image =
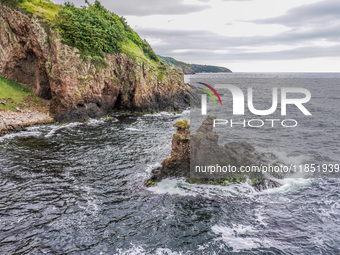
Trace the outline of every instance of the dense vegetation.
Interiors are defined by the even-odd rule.
[[[35,15],[44,21],[45,21],[51,25],[55,24],[55,18],[58,13],[63,7],[64,6],[54,4],[54,3],[48,0],[22,0],[22,2],[20,5],[25,11],[26,13],[30,14]]]
[[[214,73],[221,72],[231,72],[231,70],[227,68],[223,67],[206,65],[189,64],[182,62],[170,57],[167,57],[159,56],[160,60],[166,64],[184,73],[185,74],[199,73],[206,72]]]
[[[231,72],[231,70],[227,68],[223,67],[207,65],[203,65],[191,64],[190,65],[194,70],[197,73],[207,72],[211,73],[226,72]]]
[[[133,31],[127,23],[125,19],[126,18],[121,18],[121,21],[123,25],[128,39],[129,39],[141,48],[146,56],[151,59],[155,60],[157,62],[160,60],[153,50],[150,45],[146,40],[142,40],[137,33]]]
[[[97,1],[94,4],[87,7],[77,8],[72,3],[66,3],[64,8],[60,10],[56,18],[56,25],[62,37],[62,42],[77,48],[85,55],[97,56],[101,56],[105,53],[111,53],[113,54],[121,51],[124,37],[123,33],[124,29],[119,17],[110,13]]]
[[[11,6],[17,6],[18,4],[23,2],[23,0],[0,0],[0,2]]]
[[[159,56],[160,60],[164,63],[170,66],[171,67],[176,69],[181,72],[185,74],[194,74],[195,72],[194,70],[189,64],[182,62],[170,57],[167,57]]]
[[[100,61],[105,55],[107,53],[113,54],[123,52],[123,46],[131,41],[141,48],[147,58],[159,61],[158,57],[153,51],[151,47],[147,42],[142,40],[127,24],[124,18],[121,18],[115,14],[110,12],[101,5],[99,1],[95,1],[95,4],[90,4],[86,1],[87,5],[79,9],[70,3],[66,3],[64,7],[60,10],[55,20],[55,26],[62,36],[62,42],[71,46],[78,48],[83,56],[92,56],[95,61]]]
[[[133,31],[124,18],[122,18],[104,8],[98,0],[91,4],[85,0],[86,5],[80,8],[75,7],[72,3],[68,2],[63,6],[55,4],[49,0],[0,0],[0,2],[13,7],[20,6],[26,13],[37,16],[43,21],[47,22],[49,26],[59,31],[62,37],[62,42],[69,45],[77,48],[84,59],[91,57],[92,61],[97,65],[106,66],[104,58],[107,53],[112,54],[123,52],[130,56],[138,58],[143,61],[150,60],[160,63],[159,59],[147,41],[141,39],[137,33]]]

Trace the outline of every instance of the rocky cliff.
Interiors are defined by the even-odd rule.
[[[132,57],[122,53],[116,54],[106,54],[105,59],[107,66],[99,66],[90,61],[81,58],[77,49],[62,43],[60,35],[45,22],[34,15],[28,15],[18,10],[0,4],[0,75],[24,84],[30,88],[40,97],[51,101],[50,112],[57,121],[67,121],[80,120],[101,116],[115,109],[120,110],[141,111],[180,110],[189,106],[189,100],[190,86],[184,83],[182,74],[165,66],[156,67],[150,62],[137,61]]]
[[[174,124],[177,129],[176,133],[173,135],[172,142],[172,147],[171,156],[162,161],[162,166],[158,168],[153,170],[153,176],[149,179],[149,183],[159,182],[163,179],[173,177],[189,177],[190,173],[190,124],[185,120],[181,120]]]

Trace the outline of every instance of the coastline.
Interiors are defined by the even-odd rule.
[[[27,109],[23,110],[17,110],[16,112],[1,110],[0,108],[0,136],[2,136],[9,133],[13,131],[19,131],[24,130],[25,127],[37,124],[42,124],[53,123],[54,119],[48,115],[44,113],[37,111],[32,111]]]

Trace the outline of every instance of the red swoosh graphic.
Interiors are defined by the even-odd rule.
[[[222,102],[220,96],[219,95],[214,88],[207,84],[200,82],[198,82],[198,83],[207,87],[213,91],[214,93],[218,98],[220,102],[220,103],[222,107]]]

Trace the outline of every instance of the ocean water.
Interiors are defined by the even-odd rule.
[[[167,179],[150,188],[143,187],[144,182],[150,175],[152,169],[159,166],[163,159],[169,156],[171,149],[171,138],[176,129],[172,126],[178,119],[191,117],[188,110],[180,114],[159,113],[154,115],[115,117],[108,120],[92,120],[88,123],[75,123],[59,126],[55,124],[29,127],[27,132],[13,133],[0,138],[0,254],[200,254],[340,254],[340,181],[336,178],[301,179],[297,178],[282,179],[282,187],[259,192],[246,183],[221,186],[188,184],[182,179]],[[302,147],[299,151],[284,144],[284,139],[265,147],[261,139],[252,139],[252,144],[259,150],[269,150],[282,161],[301,163],[307,160],[324,160],[325,155],[332,161],[339,160],[338,133],[339,108],[330,107],[338,105],[340,85],[312,83],[309,88],[317,98],[329,100],[323,105],[333,110],[323,113],[325,130],[330,130],[328,136],[308,135],[309,140],[314,147],[307,151]],[[315,81],[321,75],[331,79],[340,78],[337,74],[227,74],[245,84],[253,75],[258,78],[277,75],[287,77],[304,75]],[[235,131],[233,139],[243,139],[240,131]],[[324,139],[329,139],[334,142],[324,145]],[[316,148],[318,144],[322,147],[322,152]],[[306,146],[301,136],[301,146]]]
[[[339,132],[340,128],[340,84],[340,74],[328,73],[316,73],[312,74],[302,73],[230,73],[225,74],[202,74],[191,76],[190,83],[199,87],[204,86],[197,82],[202,82],[216,86],[216,84],[230,84],[238,87],[244,93],[244,115],[233,115],[233,97],[228,89],[216,88],[224,105],[219,104],[215,105],[209,96],[207,102],[207,115],[201,115],[201,105],[191,109],[190,122],[193,131],[198,128],[208,115],[216,116],[217,119],[226,120],[228,124],[218,125],[213,129],[219,136],[219,144],[235,141],[246,141],[252,144],[259,151],[265,154],[275,162],[280,161],[286,166],[297,171],[290,177],[312,176],[323,177],[327,176],[339,178],[340,146]],[[281,98],[283,88],[290,89],[301,88],[310,92],[312,98],[302,106],[312,115],[306,115],[294,105],[288,104],[286,108],[286,115],[281,115],[282,105]],[[259,110],[266,110],[271,108],[273,100],[273,89],[277,88],[277,107],[274,113],[267,115],[255,115],[248,108],[248,88],[253,90],[253,106]],[[286,96],[289,100],[303,98],[305,94],[289,92]]]

